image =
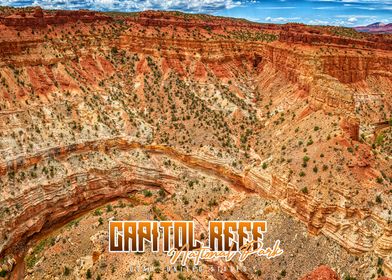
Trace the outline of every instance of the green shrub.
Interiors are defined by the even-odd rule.
[[[91,279],[92,275],[91,271],[90,270],[89,268],[86,273],[86,277],[87,279]]]
[[[65,276],[69,276],[70,274],[70,269],[66,266],[65,265],[63,275]]]
[[[143,192],[145,197],[151,197],[153,195],[151,191],[147,190],[146,190]]]

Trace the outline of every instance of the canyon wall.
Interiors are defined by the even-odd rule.
[[[116,149],[125,151],[140,150],[156,155],[166,156],[185,165],[213,175],[232,184],[240,191],[253,192],[278,201],[284,211],[306,224],[310,233],[316,235],[321,233],[331,238],[354,254],[372,251],[383,257],[389,256],[392,252],[392,225],[369,209],[362,209],[350,206],[348,198],[343,196],[333,204],[328,204],[314,197],[304,194],[295,186],[276,176],[257,170],[247,170],[246,174],[239,174],[212,159],[204,158],[194,155],[183,154],[170,147],[147,145],[143,145],[123,139],[110,139],[102,141],[87,143],[43,151],[39,154],[25,159],[16,159],[2,164],[2,171],[15,172],[38,163],[48,157],[64,158],[74,154],[81,154],[94,151],[101,152]],[[129,168],[123,166],[108,170],[98,170],[92,169],[84,174],[75,174],[64,178],[59,184],[41,185],[28,188],[16,197],[4,198],[0,211],[2,218],[0,225],[3,230],[3,237],[0,249],[4,252],[12,246],[29,239],[33,234],[76,215],[103,202],[126,196],[131,192],[145,188],[165,188],[171,181],[176,180],[175,176],[158,169],[146,169],[141,166],[136,166]],[[362,225],[365,221],[377,228],[377,232],[368,229]],[[15,214],[9,216],[10,211]]]
[[[36,10],[0,15],[0,54],[1,94],[0,115],[0,177],[0,254],[15,253],[37,233],[47,230],[101,204],[146,188],[161,188],[170,194],[171,184],[179,179],[159,165],[161,157],[167,157],[183,165],[228,182],[238,191],[254,193],[278,202],[282,210],[304,224],[311,235],[323,234],[354,254],[373,253],[382,258],[392,254],[392,228],[388,221],[389,185],[388,157],[382,150],[372,154],[368,144],[359,142],[361,123],[373,119],[390,117],[380,110],[390,108],[392,89],[391,38],[373,35],[338,36],[328,28],[290,24],[281,26],[251,23],[243,20],[153,12],[114,16],[86,11],[62,12]],[[367,104],[372,115],[361,117],[354,97],[359,93],[368,96],[379,95],[384,107],[378,110]],[[131,165],[120,161],[119,150],[125,158],[133,152],[146,153],[152,157]],[[313,153],[313,163],[307,161],[308,153]],[[313,171],[304,169],[312,163]],[[302,168],[310,174],[307,180]],[[374,203],[374,193],[380,198]]]

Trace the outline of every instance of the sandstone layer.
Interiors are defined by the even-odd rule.
[[[0,12],[0,130],[0,255],[4,257],[4,263],[21,253],[24,245],[35,236],[98,206],[144,189],[161,189],[173,196],[173,186],[185,175],[169,169],[173,161],[219,180],[237,192],[275,201],[280,211],[306,227],[306,233],[313,236],[323,235],[353,255],[367,255],[382,260],[381,266],[357,273],[368,276],[374,272],[390,276],[392,272],[392,178],[390,146],[392,140],[390,126],[392,99],[392,38],[387,35],[370,35],[339,27],[313,27],[295,24],[281,25],[256,24],[242,20],[176,13],[148,12],[132,14],[106,14],[84,11],[67,12],[8,8]],[[254,205],[263,212],[267,205]]]

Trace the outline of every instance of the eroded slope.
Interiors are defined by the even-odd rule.
[[[0,163],[0,250],[5,257],[20,253],[20,246],[37,233],[68,220],[78,214],[146,187],[169,191],[182,175],[167,169],[171,162],[155,160],[155,154],[163,155],[188,167],[227,183],[229,188],[242,193],[250,193],[279,205],[283,215],[294,217],[297,226],[312,234],[325,236],[349,252],[383,259],[383,273],[392,274],[391,181],[391,138],[389,124],[391,117],[391,40],[388,36],[366,35],[345,29],[286,25],[282,26],[253,24],[245,21],[186,14],[149,12],[129,15],[105,15],[88,12],[60,12],[6,9],[2,12],[0,50],[0,152],[2,159]],[[252,201],[251,206],[263,212],[265,204]],[[291,276],[298,277],[306,272],[293,269]],[[135,151],[145,154],[135,160]],[[214,195],[208,195],[205,200],[213,201]],[[335,262],[326,263],[339,269]],[[179,216],[185,218],[187,213],[181,212]]]

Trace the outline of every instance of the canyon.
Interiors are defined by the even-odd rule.
[[[212,273],[213,279],[268,279],[272,275],[287,279],[316,279],[317,275],[327,275],[325,279],[374,279],[392,276],[392,166],[391,161],[392,121],[392,36],[361,33],[349,28],[323,26],[257,24],[245,20],[175,12],[103,13],[88,11],[52,11],[35,8],[14,9],[1,7],[0,12],[0,229],[0,274],[11,279],[66,279],[70,273],[75,279],[84,279],[88,269],[95,277],[125,279],[126,264],[137,262],[137,256],[112,257],[103,244],[107,243],[104,226],[110,218],[166,219],[195,220],[204,230],[209,220],[265,219],[269,224],[268,238],[282,239],[285,252],[280,262],[253,259],[245,265],[247,273]],[[160,280],[161,274],[171,279],[177,276],[162,271],[149,275]],[[242,266],[234,262],[212,264],[218,267]],[[155,256],[146,253],[141,257],[152,264]],[[104,269],[116,264],[123,269]],[[85,241],[83,231],[90,234]]]

